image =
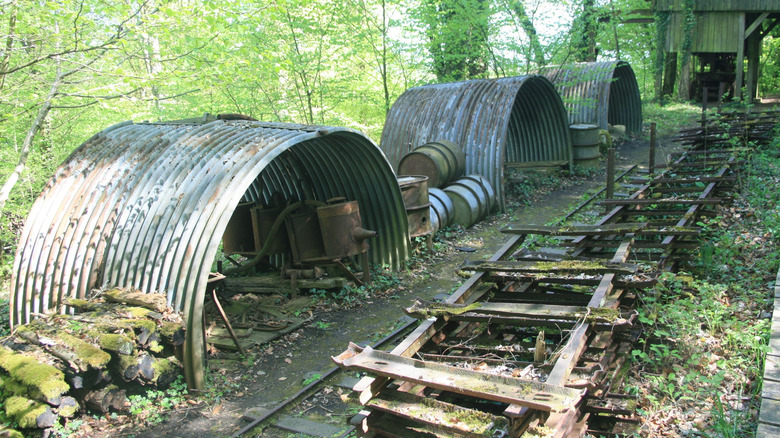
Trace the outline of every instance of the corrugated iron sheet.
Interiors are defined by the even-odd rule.
[[[416,147],[431,141],[448,140],[460,145],[466,154],[466,174],[481,174],[488,179],[495,189],[501,210],[505,210],[504,181],[504,164],[510,162],[571,161],[571,145],[565,108],[551,83],[542,76],[524,76],[489,80],[485,79],[423,86],[406,90],[398,99],[389,112],[381,138],[380,146],[395,169],[404,155]]]
[[[737,12],[741,11],[762,12],[776,12],[780,11],[780,0],[696,0],[694,7],[694,11],[722,11]],[[681,0],[657,0],[656,5],[656,10],[661,11],[668,11],[670,10],[679,11],[683,9]]]
[[[691,51],[695,53],[703,52],[708,53],[737,53],[739,37],[739,14],[731,12],[694,12],[696,23],[692,34]],[[667,25],[666,40],[666,52],[681,52],[684,37],[684,22],[683,14],[678,12],[672,12]]]
[[[570,124],[594,124],[606,130],[608,125],[625,125],[628,133],[642,132],[642,113],[641,98],[635,75],[628,62],[622,61],[605,61],[590,63],[581,63],[570,65],[549,67],[539,71],[553,83],[563,99],[569,115]]]
[[[364,227],[380,232],[370,243],[370,261],[397,267],[409,256],[407,222],[401,193],[392,168],[378,147],[361,133],[345,128],[319,127],[240,121],[216,121],[208,123],[120,123],[95,135],[74,151],[52,178],[30,212],[17,250],[12,281],[11,324],[27,323],[36,313],[59,307],[63,297],[83,297],[93,288],[104,286],[133,287],[148,293],[159,291],[167,294],[168,301],[174,308],[184,312],[188,326],[185,365],[189,383],[200,389],[203,385],[202,309],[208,276],[226,225],[240,200],[266,200],[277,190],[290,199],[325,199],[340,196],[359,201]]]

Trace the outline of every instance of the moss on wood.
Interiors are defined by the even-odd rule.
[[[26,429],[39,427],[38,418],[44,416],[52,409],[50,407],[42,403],[19,396],[12,396],[4,401],[6,416],[14,419],[20,428]]]
[[[131,355],[135,350],[135,342],[123,334],[104,334],[97,336],[98,343],[102,349],[118,353],[124,355]]]
[[[109,362],[111,358],[110,354],[93,345],[74,336],[66,333],[62,333],[58,335],[60,340],[73,350],[78,356],[81,361],[93,368],[102,368]]]
[[[29,387],[32,387],[41,393],[47,399],[55,399],[69,390],[69,385],[65,382],[63,372],[51,365],[39,363],[33,358],[13,352],[3,347],[0,350],[0,367],[7,371],[12,378]]]

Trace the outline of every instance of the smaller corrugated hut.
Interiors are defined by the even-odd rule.
[[[203,388],[203,305],[209,274],[227,225],[240,201],[264,201],[281,192],[286,200],[325,200],[339,196],[359,203],[364,228],[380,232],[370,243],[370,262],[398,267],[409,254],[407,223],[401,192],[391,167],[377,146],[363,134],[349,129],[243,121],[217,121],[201,123],[122,123],[99,132],[74,151],[52,178],[31,210],[20,239],[12,275],[11,324],[27,323],[36,314],[51,310],[66,311],[61,305],[65,297],[83,298],[94,288],[109,286],[164,293],[170,306],[184,313],[187,324],[184,364],[188,382],[195,388]]]
[[[571,162],[571,143],[566,112],[561,99],[550,82],[542,76],[524,76],[488,80],[484,79],[422,86],[406,90],[396,101],[388,114],[380,142],[380,146],[396,170],[403,156],[415,148],[428,142],[448,140],[462,147],[466,157],[466,174],[479,174],[487,178],[496,191],[499,207],[505,211],[504,168],[507,163],[552,162]]]
[[[571,124],[588,124],[598,126],[602,129],[607,129],[609,125],[624,125],[628,133],[642,132],[642,113],[641,98],[636,78],[631,66],[626,61],[604,61],[591,63],[580,63],[571,65],[548,67],[539,71],[553,83],[563,99]]]

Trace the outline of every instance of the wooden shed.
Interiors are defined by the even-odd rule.
[[[746,88],[747,97],[755,99],[757,88],[761,41],[777,24],[780,17],[780,0],[693,0],[692,16],[686,8],[684,0],[656,0],[656,14],[660,26],[665,27],[665,52],[673,56],[668,56],[664,73],[664,93],[669,94],[674,85],[677,67],[677,53],[684,51],[686,16],[694,19],[690,42],[690,52],[698,61],[698,70],[690,76],[692,94],[697,97],[703,88],[707,86],[710,92],[729,91],[737,98],[742,99],[742,87]]]

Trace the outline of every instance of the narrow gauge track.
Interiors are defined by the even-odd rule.
[[[544,436],[619,436],[626,424],[639,422],[631,407],[631,396],[620,393],[622,371],[640,330],[635,326],[637,290],[651,286],[660,270],[672,270],[696,257],[700,228],[694,226],[701,216],[715,216],[717,206],[728,203],[740,162],[738,149],[733,148],[726,135],[714,136],[706,126],[697,131],[686,131],[683,140],[694,148],[679,155],[659,174],[631,180],[632,195],[599,202],[610,209],[595,225],[554,227],[508,226],[502,230],[512,238],[488,260],[469,262],[463,267],[474,274],[442,304],[417,303],[405,311],[423,320],[416,330],[389,353],[353,345],[333,360],[343,368],[370,373],[353,388],[357,399],[370,411],[360,426],[363,434],[393,437],[436,436],[518,436],[534,428]],[[553,236],[559,241],[558,248],[532,251],[522,246],[531,235]],[[754,136],[753,128],[739,131]]]
[[[632,407],[632,396],[620,393],[622,371],[640,330],[634,325],[637,291],[652,285],[657,271],[672,270],[696,257],[700,229],[693,226],[701,216],[714,216],[717,206],[727,203],[735,183],[741,149],[733,148],[728,135],[713,135],[709,126],[681,132],[680,139],[692,149],[674,157],[673,162],[656,175],[629,178],[623,187],[635,191],[628,196],[599,202],[610,209],[595,225],[549,227],[508,225],[502,231],[512,236],[489,260],[467,262],[462,268],[473,275],[441,304],[418,302],[405,311],[423,321],[389,353],[352,344],[334,360],[341,368],[370,374],[354,384],[352,398],[366,408],[343,430],[322,427],[320,436],[347,436],[355,431],[366,436],[410,437],[489,436],[519,436],[532,428],[547,436],[619,436],[624,424],[638,423]],[[326,385],[337,386],[344,375],[334,369],[280,405],[258,416],[234,436],[241,436],[289,404],[322,394]],[[762,138],[772,125],[764,114],[758,116],[761,127],[735,115],[730,119],[750,128],[736,131],[743,139]],[[556,239],[557,248],[528,249],[533,235]],[[379,343],[393,343],[412,327],[411,322]],[[282,419],[274,417],[275,426],[295,431]],[[307,430],[317,432],[318,424],[309,424]]]

